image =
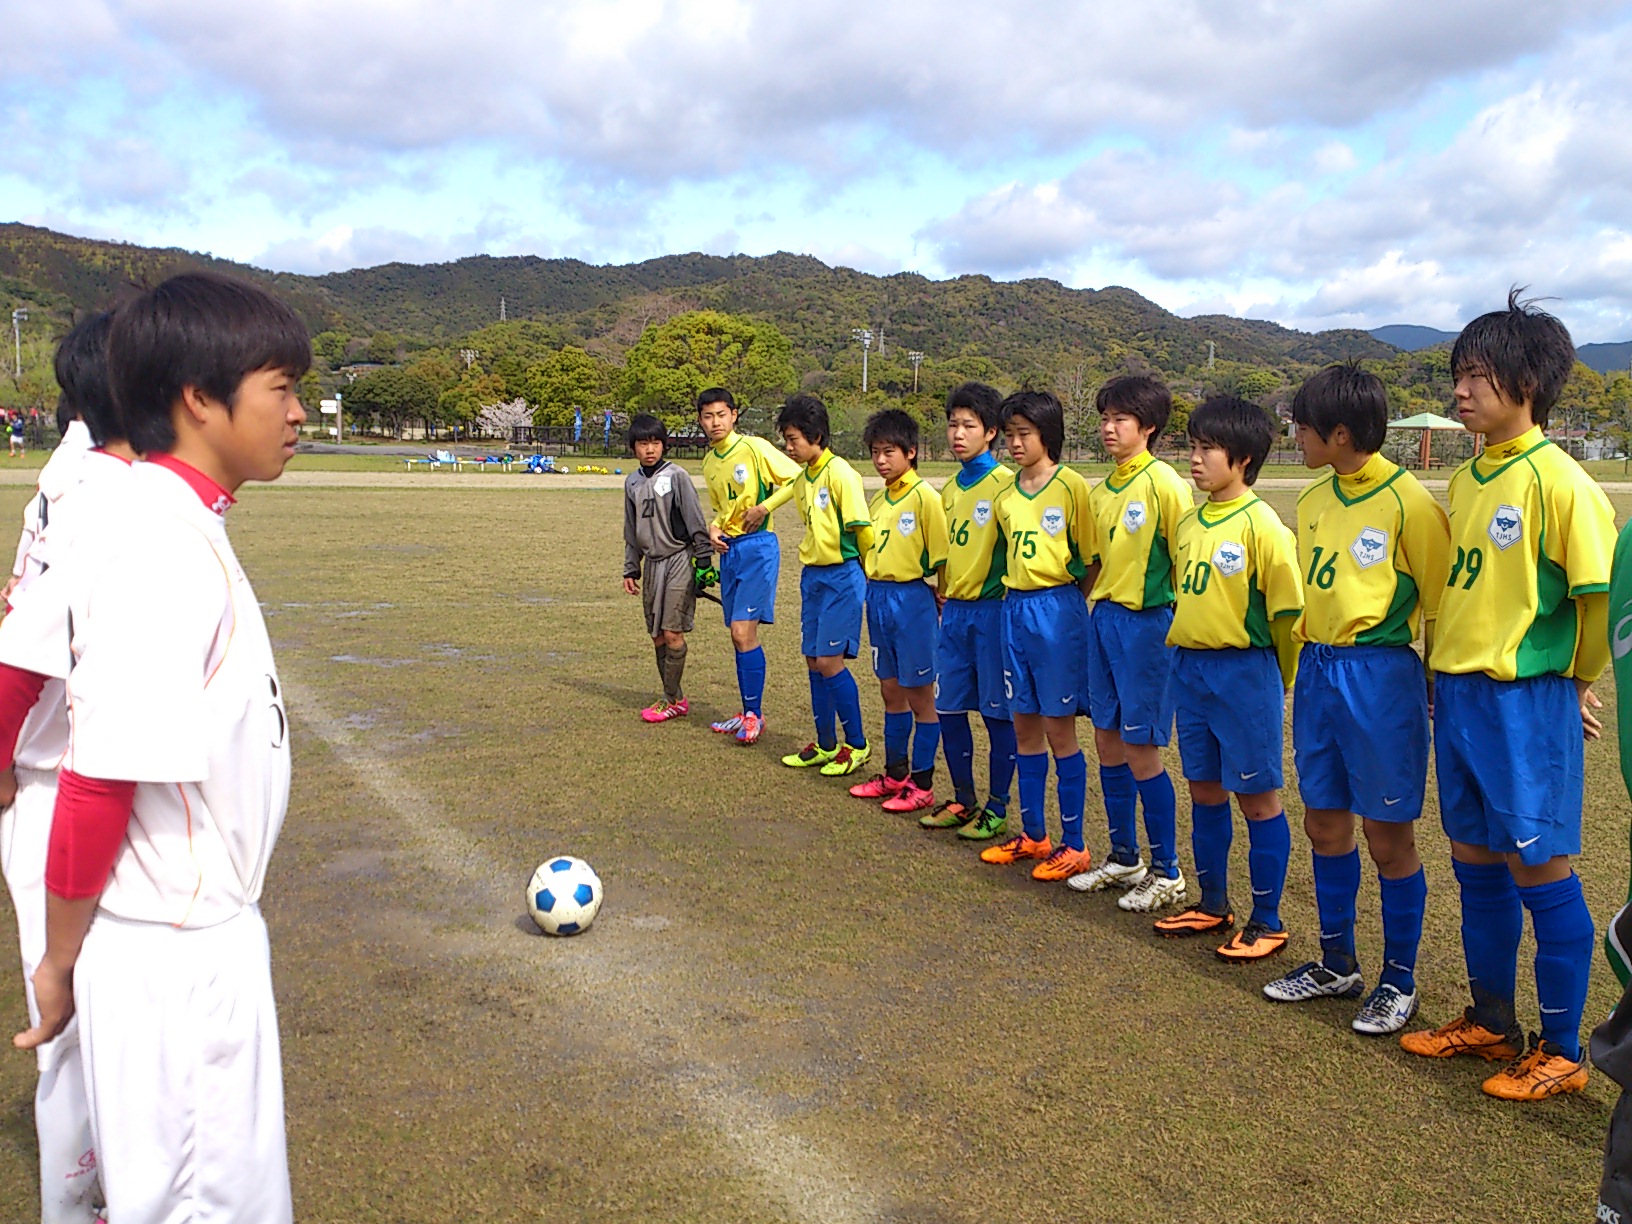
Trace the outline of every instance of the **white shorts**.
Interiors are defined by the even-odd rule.
[[[266,927],[256,906],[217,926],[184,930],[96,914],[76,966],[75,990],[92,1123],[110,1219],[124,1224],[286,1224],[293,1219],[285,1140],[281,1063]]]

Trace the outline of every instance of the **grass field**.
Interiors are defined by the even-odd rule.
[[[706,604],[691,642],[691,719],[651,728],[634,717],[657,679],[635,601],[621,593],[618,493],[367,490],[249,490],[231,516],[235,541],[267,611],[295,727],[295,793],[264,901],[274,944],[297,1217],[306,1221],[890,1221],[925,1224],[1150,1218],[1179,1221],[1571,1221],[1589,1218],[1614,1086],[1597,1074],[1583,1095],[1517,1108],[1482,1096],[1483,1065],[1425,1063],[1348,1031],[1354,1003],[1273,1007],[1258,987],[1317,948],[1307,845],[1297,831],[1285,911],[1294,942],[1278,964],[1241,969],[1216,962],[1209,943],[1165,942],[1103,894],[1085,896],[977,862],[974,849],[844,795],[841,783],[783,769],[775,758],[809,739],[806,686],[798,654],[795,521],[785,513],[780,623],[767,629],[769,733],[755,750],[726,745],[705,728],[735,701],[728,640]],[[1628,815],[1612,735],[1589,747],[1584,886],[1601,922],[1626,892]],[[1455,889],[1433,809],[1421,825],[1431,891],[1420,969],[1426,1023],[1447,1020],[1465,1001]],[[606,879],[606,908],[587,936],[553,941],[534,934],[520,895],[535,864],[557,851],[585,856]],[[0,1220],[34,1215],[31,1058],[0,1059]],[[1368,870],[1359,908],[1362,963],[1374,973],[1381,948],[1375,878]],[[20,1025],[24,1012],[18,973],[0,973],[0,1014]],[[1595,963],[1588,1026],[1612,1004],[1612,977]],[[1534,1020],[1529,941],[1521,952],[1521,1015]],[[1105,850],[1097,789],[1090,791],[1089,845]],[[26,490],[0,488],[0,522],[13,522]],[[0,915],[0,967],[15,964],[9,911]],[[881,717],[875,687],[860,669],[871,727]],[[1231,865],[1244,890],[1245,835]],[[1289,518],[1291,490],[1265,494]]]

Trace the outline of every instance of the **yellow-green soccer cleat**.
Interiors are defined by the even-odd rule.
[[[823,775],[832,777],[849,775],[868,762],[871,755],[871,745],[858,748],[845,744],[840,746],[833,758],[827,763],[822,765],[820,770]]]
[[[837,746],[831,749],[823,749],[812,741],[797,753],[785,755],[781,759],[783,765],[795,768],[808,768],[814,766],[825,766],[834,760],[840,751]]]

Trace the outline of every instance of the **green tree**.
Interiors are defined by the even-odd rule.
[[[616,367],[576,346],[566,346],[548,356],[524,376],[519,391],[533,409],[535,425],[568,425],[573,422],[575,409],[581,410],[586,421],[601,416],[607,408],[615,407]]]
[[[400,438],[408,421],[416,418],[428,421],[435,419],[439,409],[437,387],[423,375],[399,368],[385,368],[360,377],[346,389],[345,402],[348,415],[359,414],[374,417],[390,433]]]
[[[393,364],[399,359],[398,342],[396,337],[386,332],[373,334],[368,343],[368,357],[370,361],[381,364]]]
[[[351,338],[344,333],[333,329],[320,332],[313,336],[312,343],[316,364],[327,370],[334,370],[346,363],[348,346]]]
[[[438,418],[441,423],[461,424],[473,421],[482,409],[511,400],[514,396],[503,378],[497,374],[473,370],[451,387],[441,392],[438,398]]]
[[[710,386],[726,386],[743,405],[761,405],[791,392],[798,382],[792,359],[792,342],[773,324],[709,309],[678,314],[665,322],[647,327],[628,355],[621,390],[622,402],[632,412],[646,411],[687,420],[697,393]]]

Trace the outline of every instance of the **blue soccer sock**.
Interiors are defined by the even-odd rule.
[[[1252,921],[1260,922],[1272,930],[1283,929],[1279,909],[1290,857],[1291,839],[1289,826],[1283,810],[1267,820],[1248,820],[1249,848],[1249,873],[1253,896]]]
[[[1179,876],[1176,837],[1176,795],[1169,774],[1164,770],[1152,778],[1136,781],[1137,791],[1143,803],[1145,828],[1150,850],[1152,871],[1168,879],[1175,879]]]
[[[846,667],[828,679],[828,687],[832,693],[835,711],[844,728],[846,743],[855,748],[866,748],[868,743],[861,710],[859,689],[853,676]]]
[[[1073,755],[1055,758],[1057,795],[1062,821],[1062,845],[1079,852],[1085,849],[1083,826],[1083,814],[1086,800],[1087,770],[1085,754],[1080,750]]]
[[[1312,854],[1314,887],[1319,921],[1319,934],[1323,965],[1332,972],[1342,975],[1354,973],[1358,968],[1355,938],[1357,900],[1361,877],[1360,851],[1356,848],[1340,855]]]
[[[1022,828],[1025,836],[1033,840],[1042,840],[1048,836],[1044,808],[1049,756],[1044,752],[1035,754],[1017,753],[1016,759]]]
[[[941,739],[949,773],[954,789],[954,800],[972,813],[978,802],[973,771],[973,740],[968,713],[940,713]]]
[[[1137,813],[1138,793],[1136,781],[1130,767],[1125,763],[1112,766],[1100,766],[1099,771],[1109,829],[1111,851],[1109,860],[1125,866],[1131,866],[1139,861],[1137,827]]]
[[[826,752],[836,748],[835,714],[833,695],[825,677],[815,670],[809,670],[808,674],[817,745]]]
[[[1453,869],[1461,889],[1461,932],[1476,1021],[1493,1032],[1504,1033],[1515,1028],[1516,959],[1523,926],[1523,908],[1515,882],[1505,863],[1483,864],[1461,862],[1453,858]]]
[[[757,646],[750,651],[738,652],[735,657],[738,683],[744,711],[758,715],[762,713],[762,703],[766,677],[766,661],[763,648]]]
[[[914,784],[924,789],[931,789],[935,761],[941,738],[940,722],[918,722],[914,723],[911,762],[911,773]]]
[[[1416,993],[1414,971],[1420,943],[1427,896],[1425,873],[1420,867],[1414,874],[1400,879],[1379,878],[1382,912],[1384,967],[1378,980],[1407,994]]]
[[[907,777],[909,746],[913,721],[910,711],[892,712],[887,711],[884,716],[885,771],[888,776],[898,779]]]
[[[989,739],[989,766],[990,808],[996,815],[1005,815],[1010,797],[1010,788],[1015,775],[1017,755],[1017,742],[1012,720],[982,716]]]
[[[1192,840],[1198,886],[1201,892],[1200,907],[1210,913],[1223,914],[1229,912],[1228,885],[1228,859],[1233,836],[1233,821],[1230,803],[1226,802],[1219,804],[1192,803]]]
[[[1516,889],[1524,906],[1530,912],[1536,941],[1535,971],[1542,1039],[1558,1043],[1566,1057],[1576,1062],[1582,1058],[1579,1038],[1595,941],[1594,925],[1577,875],[1572,872],[1565,880]]]

